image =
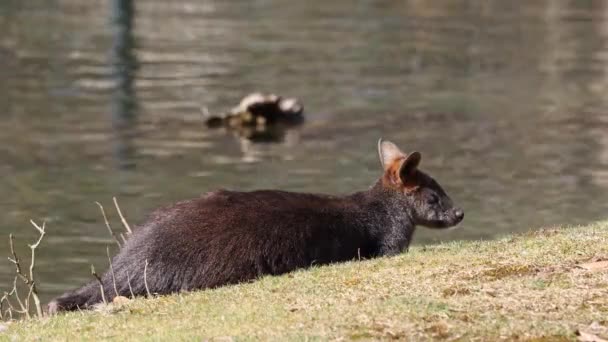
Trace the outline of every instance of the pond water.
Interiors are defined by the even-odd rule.
[[[422,151],[422,168],[436,177],[467,214],[459,230],[442,232],[419,229],[414,241],[419,244],[459,239],[485,239],[545,226],[582,223],[608,218],[608,3],[600,1],[385,1],[363,2],[315,0],[285,3],[277,0],[183,1],[139,0],[133,9],[126,0],[97,1],[58,0],[39,2],[4,0],[0,1],[0,177],[0,244],[3,257],[8,255],[8,234],[13,231],[23,260],[36,233],[28,220],[46,221],[47,236],[37,256],[40,290],[45,300],[90,279],[90,263],[103,270],[107,265],[106,246],[112,244],[95,201],[104,204],[112,226],[121,228],[111,197],[116,196],[128,221],[135,226],[152,208],[220,187],[235,189],[276,188],[297,191],[344,193],[367,188],[381,174],[375,146],[379,136],[394,141],[406,151]],[[251,144],[223,131],[205,129],[201,113],[205,107],[211,112],[225,111],[251,91],[267,91],[300,98],[305,105],[306,121],[300,129],[289,131],[280,143]],[[0,261],[0,287],[9,289],[13,275],[11,263]]]

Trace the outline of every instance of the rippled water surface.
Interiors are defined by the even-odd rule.
[[[437,232],[419,229],[416,244],[457,239],[488,238],[541,226],[584,223],[608,217],[608,4],[600,1],[377,1],[373,2],[329,1],[182,1],[138,0],[133,11],[126,0],[98,1],[57,0],[32,2],[4,0],[0,1],[0,194],[0,251],[8,256],[8,232],[14,232],[23,258],[35,233],[28,220],[46,221],[48,233],[37,258],[44,300],[89,279],[89,263],[106,268],[106,246],[111,242],[95,201],[104,204],[113,227],[121,228],[111,197],[117,196],[126,217],[133,226],[157,206],[220,187],[236,189],[275,188],[299,191],[342,193],[368,188],[381,173],[375,143],[380,136],[394,141],[404,149],[423,152],[422,167],[437,178],[467,214],[460,230]],[[235,105],[243,95],[258,90],[299,97],[305,105],[307,121],[300,129],[289,131],[280,143],[252,144],[222,130],[210,131],[203,126],[202,111],[221,112]],[[11,264],[3,261],[0,265],[0,287],[8,288],[12,280]]]

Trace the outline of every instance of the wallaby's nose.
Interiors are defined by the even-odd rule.
[[[462,209],[455,209],[454,214],[455,218],[460,222],[464,217],[464,213]]]

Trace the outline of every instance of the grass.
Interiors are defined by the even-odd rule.
[[[608,338],[608,269],[587,270],[585,264],[608,259],[608,221],[588,226],[559,229],[548,229],[486,242],[456,242],[438,245],[413,247],[409,253],[394,257],[352,262],[308,269],[277,277],[265,277],[255,282],[211,290],[147,299],[137,299],[124,304],[110,305],[95,312],[76,312],[49,318],[26,320],[9,324],[6,330],[0,333],[0,340],[96,340],[100,339],[127,340],[277,340],[481,340],[562,341],[575,340],[577,330]]]

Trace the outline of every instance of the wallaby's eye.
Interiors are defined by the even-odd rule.
[[[427,201],[428,204],[433,205],[438,203],[439,201],[439,197],[437,195],[433,194],[431,194]]]

